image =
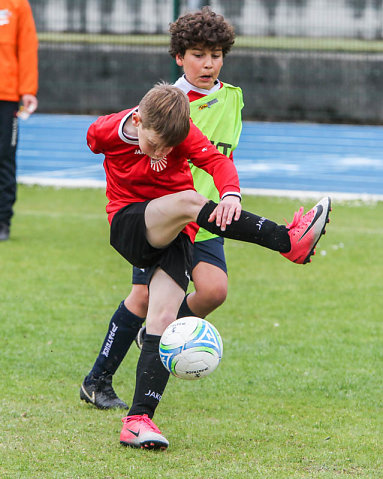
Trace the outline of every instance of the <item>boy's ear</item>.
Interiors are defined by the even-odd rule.
[[[141,118],[138,112],[133,112],[132,115],[132,122],[133,126],[138,127],[138,126],[141,122]]]
[[[183,65],[183,56],[179,55],[181,54],[176,54],[176,57],[175,57],[177,65],[180,67],[184,66]]]

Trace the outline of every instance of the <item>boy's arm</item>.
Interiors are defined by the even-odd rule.
[[[241,198],[238,174],[235,166],[232,160],[218,151],[211,143],[206,136],[202,134],[200,130],[191,122],[191,128],[188,136],[181,146],[187,150],[186,156],[198,167],[204,170],[211,175],[222,199],[226,196],[233,195]]]
[[[91,124],[91,125],[88,130],[87,135],[87,144],[91,151],[96,154],[101,153],[103,153],[103,149],[100,148],[97,143],[97,125],[96,127],[97,120],[95,123]]]
[[[105,153],[107,149],[108,141],[110,141],[112,137],[115,132],[116,127],[111,114],[106,116],[101,116],[93,123],[90,126],[87,133],[87,143],[92,152],[97,154],[101,153]]]
[[[99,117],[89,128],[87,134],[87,143],[92,152],[98,154],[113,150],[113,148],[123,142],[120,133],[124,120],[131,109],[125,110],[118,113],[114,113]]]

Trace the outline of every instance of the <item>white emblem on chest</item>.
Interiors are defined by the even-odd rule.
[[[151,158],[150,161],[150,165],[153,170],[157,172],[163,171],[167,166],[168,161],[166,157],[165,157],[161,159],[155,159]]]

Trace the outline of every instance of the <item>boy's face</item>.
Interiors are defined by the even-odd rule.
[[[139,143],[140,148],[143,153],[156,160],[164,158],[167,155],[172,151],[173,147],[165,145],[163,141],[155,131],[151,129],[143,127],[141,119],[138,113],[133,113],[132,117],[132,121],[133,125],[137,128],[137,132]]]
[[[192,85],[198,88],[209,90],[213,87],[223,65],[223,60],[222,47],[217,46],[213,48],[205,47],[201,45],[197,45],[185,51],[184,57],[177,53],[176,58],[177,65],[183,67],[186,78]]]

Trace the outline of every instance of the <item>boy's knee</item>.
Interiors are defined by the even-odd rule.
[[[224,303],[227,297],[227,286],[224,284],[219,284],[215,283],[210,286],[206,286],[201,290],[196,289],[196,293],[198,296],[198,303],[206,310],[213,311]]]
[[[194,208],[201,209],[208,201],[205,197],[198,193],[194,190],[187,190],[180,193],[179,201],[181,201],[182,202],[185,209],[190,208]]]
[[[142,318],[146,317],[148,306],[149,296],[148,289],[147,285],[133,285],[132,289],[129,295],[124,302],[126,308],[138,316]]]
[[[219,287],[216,286],[206,293],[208,294],[204,296],[206,297],[206,301],[210,303],[210,307],[214,309],[215,309],[224,303],[226,299],[227,295],[227,288],[223,286]]]

